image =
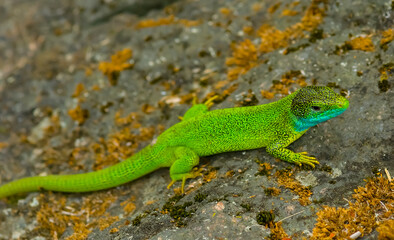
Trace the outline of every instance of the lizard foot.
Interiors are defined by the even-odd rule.
[[[175,180],[173,179],[167,187],[167,189],[171,189],[169,188],[178,180],[182,180],[181,193],[184,194],[184,190],[186,179],[193,178],[195,178],[202,175],[201,173],[203,170],[203,168],[196,168],[198,169],[193,169],[191,172],[183,174],[177,174],[177,179]]]
[[[218,99],[219,96],[218,95],[214,95],[214,96],[209,98],[208,100],[204,102],[204,105],[208,107],[208,109],[214,104],[213,101],[217,99]]]
[[[295,163],[299,165],[300,167],[302,164],[306,164],[314,168],[315,166],[315,164],[319,164],[315,157],[313,157],[306,155],[309,153],[305,152],[299,152],[301,153],[296,153],[300,156],[299,158]]]

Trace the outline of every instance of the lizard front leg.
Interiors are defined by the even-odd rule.
[[[292,163],[299,165],[306,164],[315,167],[315,164],[319,164],[315,157],[313,157],[306,155],[309,153],[305,152],[296,153],[286,148],[292,141],[283,141],[279,140],[272,143],[267,146],[266,151],[272,156],[279,159]]]
[[[201,104],[198,104],[196,98],[193,99],[193,106],[189,109],[186,112],[183,117],[180,117],[182,121],[186,120],[199,116],[208,112],[210,107],[213,105],[213,101],[219,97],[216,95],[207,100],[207,101]]]

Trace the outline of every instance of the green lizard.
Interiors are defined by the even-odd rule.
[[[64,192],[85,192],[105,189],[117,186],[136,179],[162,167],[169,167],[172,181],[168,187],[178,180],[182,180],[182,192],[184,188],[185,180],[189,178],[194,178],[200,175],[200,170],[192,170],[199,162],[200,157],[226,152],[253,149],[265,147],[267,152],[274,157],[298,165],[305,164],[313,166],[319,163],[314,157],[307,156],[305,152],[295,153],[285,147],[300,137],[311,127],[339,115],[346,110],[349,104],[347,99],[339,95],[327,87],[309,86],[298,90],[290,95],[278,101],[263,105],[215,110],[209,111],[212,101],[208,101],[204,104],[196,104],[186,112],[181,122],[174,125],[161,134],[154,144],[149,145],[123,162],[99,171],[72,175],[54,175],[29,177],[7,183],[0,187],[0,199],[18,193],[36,191],[40,189]]]

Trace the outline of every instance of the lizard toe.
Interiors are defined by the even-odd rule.
[[[305,154],[309,154],[306,152],[300,152],[299,155],[300,157],[298,161],[299,163],[306,164],[314,168],[315,166],[315,164],[319,164],[319,163],[315,157],[309,156]]]

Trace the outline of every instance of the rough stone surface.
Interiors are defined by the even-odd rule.
[[[140,112],[143,126],[163,125],[167,128],[179,121],[178,117],[188,109],[189,105],[176,103],[170,107],[147,114],[142,113],[141,106],[147,104],[157,107],[162,98],[171,95],[171,91],[164,89],[163,83],[172,81],[179,89],[179,95],[197,91],[200,98],[212,91],[216,82],[226,79],[227,67],[224,60],[232,55],[231,44],[239,42],[246,38],[242,30],[244,26],[258,27],[265,22],[283,30],[301,19],[302,14],[283,18],[279,13],[293,1],[284,0],[275,14],[268,14],[266,9],[277,1],[197,0],[159,0],[85,1],[47,0],[25,1],[3,0],[0,5],[0,140],[9,146],[0,149],[0,183],[28,176],[50,174],[67,174],[79,172],[67,165],[68,155],[63,156],[64,162],[49,166],[42,160],[42,152],[49,148],[62,149],[65,155],[78,145],[87,146],[101,137],[106,138],[115,131],[114,115],[117,111]],[[226,153],[204,158],[200,162],[217,169],[217,177],[184,196],[176,205],[193,203],[184,209],[192,214],[183,220],[185,226],[176,226],[171,216],[161,213],[162,207],[175,192],[165,189],[170,180],[167,169],[162,169],[118,188],[136,195],[136,209],[131,215],[125,216],[121,207],[110,208],[111,216],[120,216],[119,220],[104,230],[94,229],[87,239],[261,239],[269,236],[270,230],[256,222],[256,213],[273,210],[278,220],[299,212],[303,212],[282,222],[284,230],[295,239],[310,236],[316,220],[316,212],[322,205],[345,206],[354,189],[364,185],[363,179],[373,176],[375,172],[385,168],[394,173],[393,154],[393,73],[388,80],[392,87],[385,91],[379,89],[380,69],[386,64],[394,64],[394,42],[389,43],[386,49],[379,47],[380,32],[394,27],[393,0],[356,0],[352,1],[328,1],[324,19],[318,28],[323,30],[324,38],[311,42],[306,38],[293,40],[289,47],[304,46],[286,55],[279,49],[263,55],[264,63],[253,68],[232,82],[240,84],[238,89],[222,102],[214,105],[213,109],[233,107],[238,103],[237,97],[251,89],[256,94],[258,105],[279,99],[279,94],[272,100],[264,99],[258,92],[267,89],[284,74],[292,70],[301,71],[309,84],[316,80],[318,85],[336,84],[348,93],[350,107],[344,114],[309,130],[304,136],[289,147],[297,152],[306,151],[317,157],[321,164],[332,168],[331,174],[319,167],[313,170],[296,169],[296,178],[305,186],[312,186],[311,205],[301,206],[297,200],[298,196],[266,176],[257,175],[259,167],[255,160],[271,163],[276,171],[293,165],[277,161],[261,149],[243,152]],[[0,239],[44,239],[49,236],[33,230],[38,225],[34,213],[38,210],[37,193],[31,193],[17,203],[0,202]],[[134,68],[121,72],[116,86],[110,86],[108,80],[97,68],[99,61],[108,61],[111,55],[124,48],[132,48]],[[78,83],[83,83],[88,90],[97,84],[102,90],[85,92],[82,107],[89,110],[89,116],[83,125],[79,126],[68,116],[68,111],[78,104],[72,96]],[[180,19],[201,20],[201,24],[191,27],[175,24],[151,28],[135,29],[133,25],[143,19],[166,17],[170,12]],[[353,37],[371,35],[375,51],[350,50],[342,54],[335,54],[336,48]],[[50,120],[44,111],[49,108],[59,116],[61,131],[43,145],[43,130]],[[262,187],[276,187],[282,189],[279,196],[266,196]],[[216,73],[204,87],[198,83],[208,70]],[[143,212],[148,212],[138,226],[123,224],[127,220],[132,221]],[[85,166],[84,171],[91,171],[94,160],[85,158],[80,164]],[[310,1],[302,0],[296,7],[300,13],[309,6]],[[231,19],[219,12],[221,8],[231,9],[234,15]],[[201,184],[202,178],[187,181],[187,188]],[[70,226],[59,239],[65,239],[74,232]],[[255,14],[252,9],[257,2],[263,10]],[[206,198],[200,202],[194,200],[197,194],[205,194]],[[375,231],[361,239],[377,239]],[[90,77],[84,73],[87,67],[93,69]],[[80,201],[82,195],[72,195],[73,200]],[[110,233],[112,228],[119,228],[118,232]],[[249,204],[251,209],[244,209],[243,204]],[[233,169],[234,176],[225,177]],[[140,148],[150,142],[140,143]]]

